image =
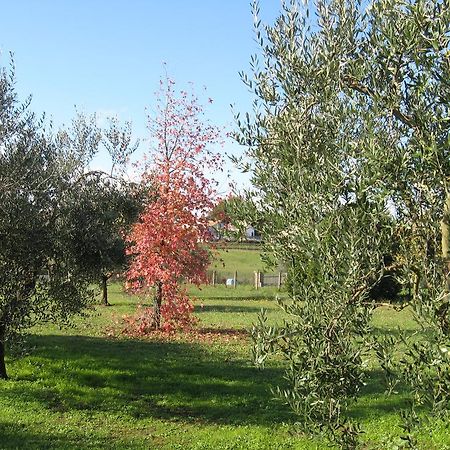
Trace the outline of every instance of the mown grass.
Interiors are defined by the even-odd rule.
[[[215,270],[218,275],[218,282],[223,284],[226,278],[232,278],[235,272],[237,272],[239,284],[247,284],[252,285],[254,281],[254,271],[264,271],[265,267],[257,247],[254,250],[237,248],[219,248],[216,253],[214,260],[210,267],[210,271]]]
[[[28,338],[28,354],[7,359],[11,380],[0,382],[0,449],[7,449],[237,449],[327,449],[327,442],[294,433],[295,418],[270,392],[271,385],[283,384],[283,370],[278,360],[262,371],[255,369],[250,362],[251,344],[247,335],[235,335],[227,331],[249,329],[260,307],[268,308],[270,320],[274,322],[282,319],[274,299],[277,294],[275,289],[265,289],[210,287],[200,290],[192,288],[197,297],[197,314],[201,321],[200,326],[216,333],[217,339],[197,340],[182,336],[172,340],[144,339],[140,340],[123,337],[108,337],[105,331],[123,314],[132,312],[138,300],[122,292],[118,284],[111,289],[111,308],[97,307],[88,318],[78,319],[72,328],[61,330],[53,326],[37,327]],[[367,449],[394,448],[400,434],[398,412],[406,403],[405,393],[385,397],[381,373],[374,366],[372,381],[365,389],[363,397],[352,409],[352,415],[361,421],[366,432]],[[421,449],[450,449],[449,432],[442,423],[436,422],[420,431]],[[415,326],[408,311],[404,310],[397,317],[389,309],[378,309],[373,322],[380,333],[402,324],[412,331]]]

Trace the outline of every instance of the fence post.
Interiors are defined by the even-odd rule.
[[[259,283],[260,287],[263,287],[264,285],[264,273],[260,272],[259,273]]]
[[[278,274],[278,290],[281,289],[282,279],[282,274],[280,271]]]
[[[259,271],[255,271],[254,274],[254,285],[256,290],[258,289],[259,285]]]
[[[216,272],[214,269],[212,272],[212,285],[215,286],[216,284]]]
[[[236,288],[237,282],[237,271],[235,271],[234,274],[234,281],[233,285],[234,283],[234,288]]]

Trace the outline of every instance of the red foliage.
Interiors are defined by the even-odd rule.
[[[129,250],[132,260],[127,276],[127,288],[137,291],[148,290],[157,285],[162,284],[161,315],[163,319],[162,329],[169,330],[190,327],[193,323],[192,312],[194,307],[180,283],[187,282],[198,284],[206,282],[206,271],[210,261],[210,248],[204,244],[210,240],[207,215],[214,205],[215,185],[205,176],[205,171],[219,168],[221,161],[220,156],[210,151],[210,145],[218,143],[219,135],[218,129],[204,122],[202,118],[203,112],[195,96],[182,91],[180,97],[175,95],[173,82],[169,80],[161,85],[156,118],[149,118],[149,128],[152,132],[156,145],[153,164],[145,166],[143,180],[154,187],[152,195],[139,219],[128,236]],[[145,334],[154,311],[150,309],[138,321],[137,328],[140,334]]]

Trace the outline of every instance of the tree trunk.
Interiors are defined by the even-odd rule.
[[[162,281],[161,283],[160,281],[156,283],[156,291],[154,299],[154,305],[155,323],[156,329],[160,329],[161,325],[161,315],[162,293]]]
[[[444,206],[443,217],[441,221],[441,235],[442,243],[441,241],[442,256],[444,264],[444,270],[446,274],[447,278],[447,290],[450,286],[449,274],[450,272],[450,193],[446,193],[446,197]]]
[[[440,224],[441,226],[441,246],[444,268],[443,268],[446,279],[446,290],[447,294],[436,312],[438,316],[441,326],[441,328],[445,335],[449,335],[450,333],[449,313],[450,303],[450,229],[450,192],[446,192],[446,196],[443,213],[443,217]]]
[[[1,326],[0,329],[0,379],[6,379],[8,378],[6,370],[5,359],[5,331],[6,331],[4,326]]]
[[[107,282],[109,278],[109,276],[102,274],[101,286],[102,292],[102,304],[105,306],[110,306],[110,304],[108,301],[108,291]]]

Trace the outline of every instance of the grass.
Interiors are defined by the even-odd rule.
[[[171,342],[105,337],[105,329],[112,324],[112,317],[132,312],[136,299],[124,294],[116,284],[110,292],[111,308],[98,307],[88,319],[77,319],[73,328],[63,330],[50,326],[36,328],[27,340],[31,352],[25,356],[7,359],[11,380],[0,383],[0,448],[109,449],[129,448],[184,449],[262,449],[317,448],[307,440],[305,445],[289,434],[290,412],[273,400],[270,390],[272,381],[283,377],[280,368],[273,367],[266,371],[258,371],[250,364],[250,349],[247,339],[225,339],[215,342],[190,342],[186,340]],[[226,297],[231,291],[217,287],[214,292],[224,300],[201,298],[205,306],[197,312],[204,326],[223,330],[249,327],[255,315],[255,305],[273,307],[273,301],[267,300],[258,292],[258,300],[230,298],[227,305]]]
[[[254,286],[255,280],[255,271],[263,272],[266,276],[265,281],[269,284],[276,285],[278,278],[278,268],[267,268],[261,257],[261,244],[257,243],[252,244],[238,243],[221,243],[209,268],[209,272],[216,271],[216,283],[225,285],[227,279],[232,279],[237,271],[237,284],[240,286]],[[210,274],[210,280],[212,275]]]
[[[62,336],[34,336],[31,342],[39,348],[32,356],[21,359],[14,382],[7,383],[2,396],[2,419],[1,434],[9,433],[9,447],[35,448],[178,448],[214,448],[234,436],[239,440],[245,435],[248,442],[262,440],[268,436],[269,425],[279,425],[286,413],[281,410],[278,418],[270,408],[266,392],[269,378],[263,374],[256,375],[246,360],[230,351],[185,343],[149,342],[126,340],[106,340],[102,338],[70,335]]]
[[[218,282],[224,284],[227,278],[233,278],[234,272],[237,271],[238,277],[238,283],[253,285],[254,281],[254,271],[265,271],[265,267],[260,255],[259,247],[255,247],[255,249],[239,248],[226,248],[218,250],[218,253],[209,270],[216,270],[218,277]]]
[[[111,288],[111,308],[97,307],[88,318],[76,320],[74,327],[63,330],[50,326],[35,328],[28,339],[29,354],[7,359],[10,381],[0,382],[0,449],[9,449],[290,449],[327,449],[324,441],[292,433],[295,417],[278,401],[273,398],[269,387],[283,383],[283,369],[276,361],[263,371],[255,369],[250,362],[251,345],[248,336],[228,334],[228,330],[247,330],[261,307],[268,308],[270,321],[276,322],[282,319],[273,297],[278,294],[275,289],[253,290],[249,287],[227,288],[218,286],[191,290],[198,297],[197,314],[203,327],[224,337],[205,342],[182,337],[176,340],[138,340],[121,337],[108,337],[105,331],[113,322],[113,318],[132,311],[137,299],[123,293],[117,284]],[[394,448],[400,432],[398,410],[405,406],[405,394],[385,397],[381,374],[374,369],[375,377],[351,412],[363,424],[369,449]],[[450,449],[449,432],[441,422],[435,422],[429,429],[423,427],[420,438],[424,449]],[[373,322],[380,332],[394,328],[400,323],[411,329],[415,328],[407,309],[396,318],[389,309],[377,309]]]
[[[262,289],[256,290],[250,286],[243,285],[236,288],[221,286],[207,286],[200,289],[193,287],[190,288],[190,293],[196,298],[197,314],[201,321],[202,326],[217,328],[250,329],[258,314],[263,307],[267,312],[268,320],[273,323],[280,319],[280,312],[276,300],[276,296],[283,296],[283,293],[278,292],[276,288],[266,287]]]

